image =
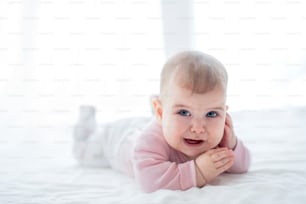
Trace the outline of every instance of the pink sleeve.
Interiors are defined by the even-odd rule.
[[[141,138],[140,143],[136,146],[134,156],[134,174],[137,181],[140,185],[143,190],[147,192],[152,192],[161,189],[183,190],[188,189],[196,185],[196,181],[195,168],[194,161],[188,161],[184,163],[178,163],[169,161],[170,150],[168,146],[162,137],[157,137],[155,131],[155,134],[151,134],[147,136]]]
[[[238,140],[237,143],[237,145],[234,151],[235,157],[234,163],[233,166],[226,172],[235,173],[243,173],[247,172],[250,166],[251,160],[250,153],[248,149],[246,148],[242,142],[243,141]]]
[[[135,175],[137,180],[141,187],[145,192],[151,192],[155,191],[159,189],[184,190],[188,189],[194,186],[196,182],[195,180],[194,169],[193,161],[189,161],[185,163],[178,164],[173,162],[155,161],[149,161],[145,161],[139,162],[137,166],[138,170]]]

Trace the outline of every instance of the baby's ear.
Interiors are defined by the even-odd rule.
[[[152,97],[152,105],[155,115],[160,122],[162,119],[162,112],[163,114],[162,108],[162,104],[159,98],[158,97],[154,97],[153,99]]]

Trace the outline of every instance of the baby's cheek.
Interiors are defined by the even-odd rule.
[[[223,134],[222,136],[221,134],[217,140],[217,144],[220,144],[223,138]]]
[[[216,131],[215,136],[216,134],[216,139],[218,142],[222,142],[221,141],[224,135],[224,127],[226,126],[223,125],[219,125],[221,126],[217,129],[219,131]]]

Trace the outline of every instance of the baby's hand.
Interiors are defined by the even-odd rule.
[[[236,134],[235,136],[232,120],[229,114],[227,113],[226,112],[226,117],[224,130],[224,134],[222,139],[220,143],[219,142],[219,147],[227,147],[233,150],[236,146],[237,142]]]
[[[227,148],[218,148],[216,149],[211,149],[197,157],[195,161],[197,166],[198,167],[200,172],[204,178],[206,182],[207,183],[211,181],[220,174],[224,172],[230,168],[233,165],[234,161],[234,155],[233,151]]]

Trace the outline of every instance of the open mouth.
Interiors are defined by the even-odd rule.
[[[187,144],[192,145],[198,145],[203,143],[205,141],[201,140],[196,140],[184,138],[184,140]]]

